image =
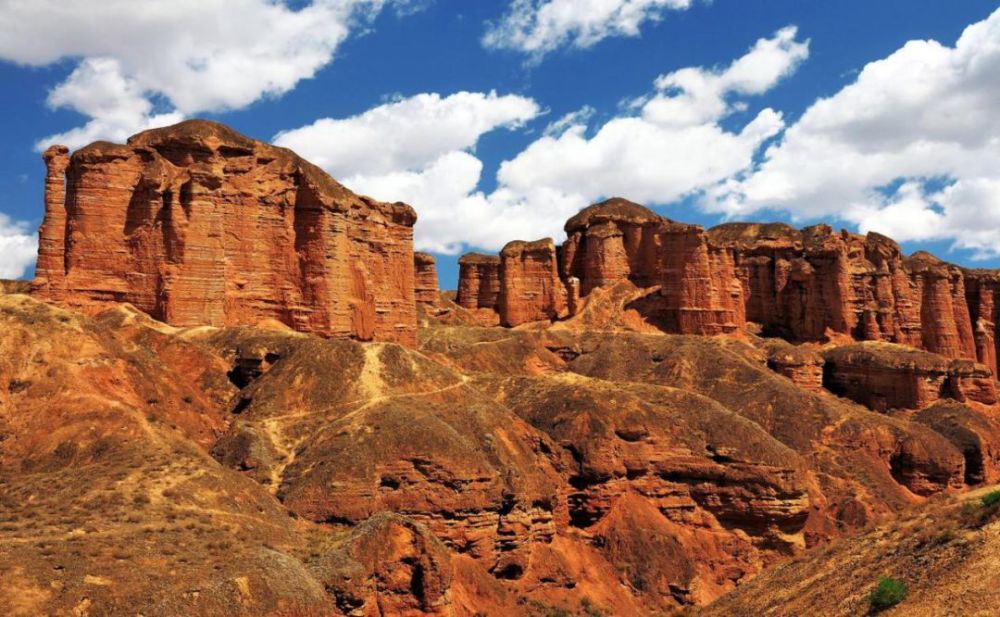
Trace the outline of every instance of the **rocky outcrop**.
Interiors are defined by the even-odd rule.
[[[621,198],[613,198],[584,209],[565,224],[567,239],[562,248],[561,274],[566,281],[574,277],[580,281],[579,295],[584,296],[597,287],[610,287],[623,280],[629,280],[639,287],[648,287],[659,283],[659,244],[658,231],[663,219],[649,209]]]
[[[507,244],[500,253],[500,275],[501,283],[498,306],[501,324],[510,327],[541,320],[552,320],[567,316],[567,293],[558,271],[558,263],[556,246],[550,237],[532,242],[515,241]]]
[[[986,270],[967,270],[965,274],[965,285],[976,350],[976,359],[997,374],[998,366],[998,352],[997,325],[1000,321],[1000,272]]]
[[[711,243],[701,227],[665,221],[660,229],[660,270],[664,315],[667,330],[674,333],[711,335],[734,332],[745,327],[745,310],[742,287],[736,276],[733,258],[730,252]]]
[[[35,290],[40,297],[75,306],[107,302],[129,302],[155,318],[178,326],[250,324],[273,319],[299,330],[334,337],[414,343],[416,326],[412,230],[416,215],[408,205],[383,203],[357,196],[293,152],[247,138],[220,124],[196,120],[136,134],[124,146],[99,141],[74,153],[67,162],[65,147],[47,149],[46,214],[40,233],[40,258]]]
[[[431,254],[420,252],[414,252],[415,281],[415,301],[426,307],[436,307],[440,302],[440,296],[435,259]]]
[[[459,279],[456,302],[461,307],[472,310],[477,309],[488,309],[495,310],[498,304],[501,285],[500,280],[500,257],[475,253],[470,253],[462,256],[459,260]]]
[[[66,170],[69,165],[69,151],[67,147],[57,145],[49,148],[42,154],[46,167],[46,175],[44,193],[45,217],[39,230],[39,252],[36,268],[35,283],[39,289],[49,293],[58,293],[62,287],[65,274],[66,260],[65,247],[67,226],[66,203]]]
[[[801,345],[794,345],[782,339],[772,338],[764,340],[763,346],[766,353],[768,367],[789,379],[798,386],[806,390],[817,392],[823,389],[824,366],[825,361],[821,353]]]
[[[960,401],[968,400],[990,405],[997,403],[996,387],[991,371],[986,367],[968,360],[952,360],[936,354],[888,343],[864,342],[832,348],[822,352],[825,359],[824,384],[829,390],[863,404],[876,411],[886,411],[892,409],[923,409],[943,398],[950,398]]]

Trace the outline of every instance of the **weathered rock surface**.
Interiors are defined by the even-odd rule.
[[[763,340],[763,347],[767,354],[767,365],[774,371],[788,378],[796,385],[806,390],[818,392],[823,389],[824,370],[825,360],[820,352],[801,345],[794,345],[782,339],[771,338]]]
[[[994,484],[1000,481],[1000,422],[993,408],[985,408],[972,402],[963,403],[953,400],[941,400],[912,416],[915,421],[926,425],[947,438],[962,452],[965,459],[965,480],[967,485]]]
[[[888,343],[865,342],[824,349],[825,368],[824,383],[829,390],[879,411],[894,409],[922,409],[945,397],[961,401],[969,400],[988,405],[998,403],[994,377],[987,367],[968,360],[953,360],[928,352]]]
[[[40,232],[40,255],[34,290],[39,297],[76,306],[107,302],[128,302],[160,320],[180,326],[251,324],[273,319],[299,330],[335,337],[413,343],[415,339],[414,266],[412,243],[413,210],[404,204],[382,203],[355,195],[320,170],[288,150],[250,139],[218,123],[195,120],[134,135],[124,146],[99,141],[76,152],[68,160],[65,147],[47,149],[46,216]]]
[[[550,238],[530,242],[515,241],[507,244],[500,253],[500,292],[498,300],[498,311],[502,325],[511,327],[534,321],[553,320],[567,316],[567,294],[565,286],[559,276],[556,246]]]
[[[755,579],[695,614],[705,617],[757,616],[794,617],[809,615],[844,617],[879,614],[894,617],[937,617],[943,615],[989,616],[1000,606],[1000,590],[995,582],[1000,575],[1000,517],[996,508],[985,508],[981,502],[985,489],[976,493],[933,501],[881,522],[877,526],[806,554]],[[899,604],[883,611],[874,611],[868,598],[883,577],[890,577],[906,584],[908,592]]]
[[[0,280],[0,294],[26,294],[30,292],[31,286],[30,282],[18,280]]]
[[[647,208],[620,198],[613,198],[604,202],[590,206],[571,218],[565,225],[567,239],[564,244],[560,270],[563,279],[577,278],[580,282],[580,295],[585,296],[598,287],[612,286],[621,281],[628,280],[640,287],[646,287],[660,283],[659,242],[657,233],[663,219]]]
[[[822,392],[816,393],[805,390],[767,368],[767,355],[741,341],[702,337],[590,332],[581,334],[555,330],[510,332],[482,329],[435,328],[423,335],[422,350],[436,356],[441,355],[471,371],[538,375],[568,371],[613,383],[623,392],[636,383],[677,388],[702,395],[763,428],[773,438],[799,455],[811,470],[810,513],[801,533],[809,545],[869,522],[929,494],[964,486],[964,458],[947,439],[919,424],[881,414]],[[695,417],[707,413],[703,407],[690,407],[688,413]]]
[[[667,331],[683,334],[711,335],[737,332],[745,326],[745,310],[742,287],[736,277],[732,253],[711,244],[702,227],[669,222],[663,224],[660,231],[660,259],[661,291]]]
[[[414,255],[415,277],[415,301],[426,308],[432,308],[438,306],[440,302],[440,294],[435,260],[432,255],[417,251]]]

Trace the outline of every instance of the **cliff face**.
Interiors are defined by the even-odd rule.
[[[659,276],[659,240],[657,232],[663,219],[650,210],[621,198],[613,198],[584,209],[565,224],[567,239],[564,245],[560,271],[564,279],[577,278],[580,282],[580,295],[586,295],[596,287],[612,286],[625,278],[642,287],[658,284]]]
[[[476,253],[469,253],[459,258],[459,282],[456,299],[457,304],[467,309],[477,309],[481,308],[496,309],[500,291],[500,258],[496,256],[485,255]]]
[[[624,323],[652,324],[669,333],[713,335],[739,332],[756,323],[764,333],[800,343],[847,339],[894,343],[923,349],[948,358],[978,361],[996,376],[999,352],[996,329],[1000,316],[1000,273],[984,270],[965,270],[922,252],[906,258],[897,242],[876,233],[858,235],[819,224],[799,230],[784,224],[728,223],[710,229],[674,222],[628,200],[613,198],[584,209],[565,224],[567,239],[560,247],[548,247],[531,258],[522,257],[523,249],[536,243],[515,242],[508,245],[509,260],[473,254],[462,257],[458,301],[463,307],[495,312],[503,325],[575,316],[584,311],[606,315],[608,329],[630,329]],[[617,310],[587,310],[590,301],[608,304],[606,295],[592,293],[598,289],[609,290],[625,282],[647,293]],[[780,366],[779,371],[817,387],[817,362],[797,366]],[[508,289],[506,305],[493,289]],[[589,316],[590,327],[601,327]]]
[[[180,326],[250,324],[272,318],[299,330],[340,338],[415,343],[414,264],[411,233],[416,213],[406,204],[388,204],[357,196],[316,167],[287,150],[249,139],[215,122],[192,121],[140,133],[123,145],[97,142],[67,157],[66,148],[56,147],[47,150],[46,215],[40,234],[40,255],[34,289],[39,297],[77,306],[108,301],[129,302],[161,321]]]
[[[435,260],[432,255],[417,251],[414,255],[415,279],[415,302],[430,307],[438,305],[440,301],[438,279]]]
[[[661,290],[665,318],[669,331],[681,333],[710,335],[734,332],[745,327],[745,310],[741,286],[736,277],[732,254],[711,244],[702,227],[666,222],[660,228],[661,248],[660,252]]]
[[[559,276],[556,246],[550,238],[530,242],[515,241],[506,245],[500,253],[501,284],[498,305],[501,323],[506,326],[515,326],[533,321],[550,320],[567,316],[567,299],[566,290]]]

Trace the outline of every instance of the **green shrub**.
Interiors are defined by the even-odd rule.
[[[887,577],[883,577],[869,596],[869,601],[872,608],[875,612],[887,609],[900,603],[906,598],[908,591],[906,584],[899,580]]]
[[[985,495],[982,499],[982,503],[983,507],[992,507],[1000,505],[1000,490],[995,490]]]

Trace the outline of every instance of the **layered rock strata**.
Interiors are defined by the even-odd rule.
[[[709,335],[733,333],[750,328],[795,342],[878,341],[910,346],[949,358],[978,361],[995,375],[1000,354],[996,331],[1000,316],[1000,272],[962,269],[922,252],[906,257],[897,242],[874,232],[862,236],[819,224],[799,230],[785,224],[728,223],[706,230],[666,219],[639,205],[618,197],[584,209],[566,223],[567,240],[561,246],[543,249],[546,261],[556,260],[557,279],[550,276],[548,261],[533,285],[555,292],[528,291],[515,298],[526,282],[519,258],[507,260],[472,253],[462,258],[458,297],[462,307],[496,311],[500,324],[517,325],[529,321],[561,319],[582,313],[591,299],[607,300],[596,289],[611,289],[624,282],[649,293],[621,308],[636,318],[611,320],[609,329],[629,328],[622,323],[651,324],[665,332]],[[802,368],[812,373],[789,377],[816,381],[816,364],[781,367],[779,371]],[[506,303],[489,291],[495,288],[516,290]],[[513,242],[506,251],[517,252],[535,243]],[[609,315],[623,312],[602,310]]]
[[[40,254],[34,288],[39,297],[75,306],[107,302],[129,302],[155,318],[178,326],[252,324],[271,318],[299,330],[340,338],[415,343],[414,264],[412,241],[415,212],[403,203],[383,203],[355,195],[315,166],[290,151],[247,138],[215,122],[196,120],[136,134],[125,145],[97,142],[68,156],[65,147],[47,149],[46,214],[40,233]]]
[[[550,237],[532,242],[515,241],[507,244],[502,250],[500,256],[501,284],[498,305],[502,325],[513,326],[535,321],[556,319],[567,316],[567,292],[558,272],[558,263],[556,246]]]
[[[459,282],[456,299],[456,303],[465,309],[496,309],[500,292],[500,257],[475,253],[470,253],[462,256],[459,260]]]
[[[786,377],[798,386],[806,390],[817,392],[823,390],[824,367],[825,361],[821,353],[807,348],[801,345],[793,345],[781,339],[772,338],[764,340],[764,348],[767,353],[767,363],[769,368]]]
[[[997,391],[992,373],[986,366],[967,360],[946,358],[936,354],[887,343],[864,342],[832,348],[822,352],[825,360],[824,384],[830,390],[879,411],[894,409],[923,409],[945,398],[991,405],[997,403]]]
[[[415,301],[426,307],[436,307],[440,302],[440,296],[435,258],[428,253],[416,252],[414,256],[415,280]]]
[[[585,209],[567,221],[565,228],[567,239],[562,248],[563,252],[560,268],[561,275],[566,281],[574,277],[580,281],[580,295],[586,295],[596,287],[612,286],[622,280],[628,279],[641,288],[658,284],[660,268],[658,231],[663,219],[647,208],[620,198],[613,198]]]
[[[468,254],[461,259],[458,302],[462,307],[495,310],[502,325],[514,326],[533,321],[562,319],[580,313],[594,289],[610,288],[626,280],[639,288],[661,288],[657,301],[644,303],[643,309],[667,331],[708,335],[735,332],[745,326],[744,290],[736,276],[735,263],[731,254],[712,243],[701,227],[674,223],[639,205],[620,198],[613,198],[585,209],[566,223],[567,241],[558,247],[550,240],[509,243],[504,249],[495,271],[491,260],[480,254]],[[482,291],[492,280],[495,272],[500,292],[496,297]]]

